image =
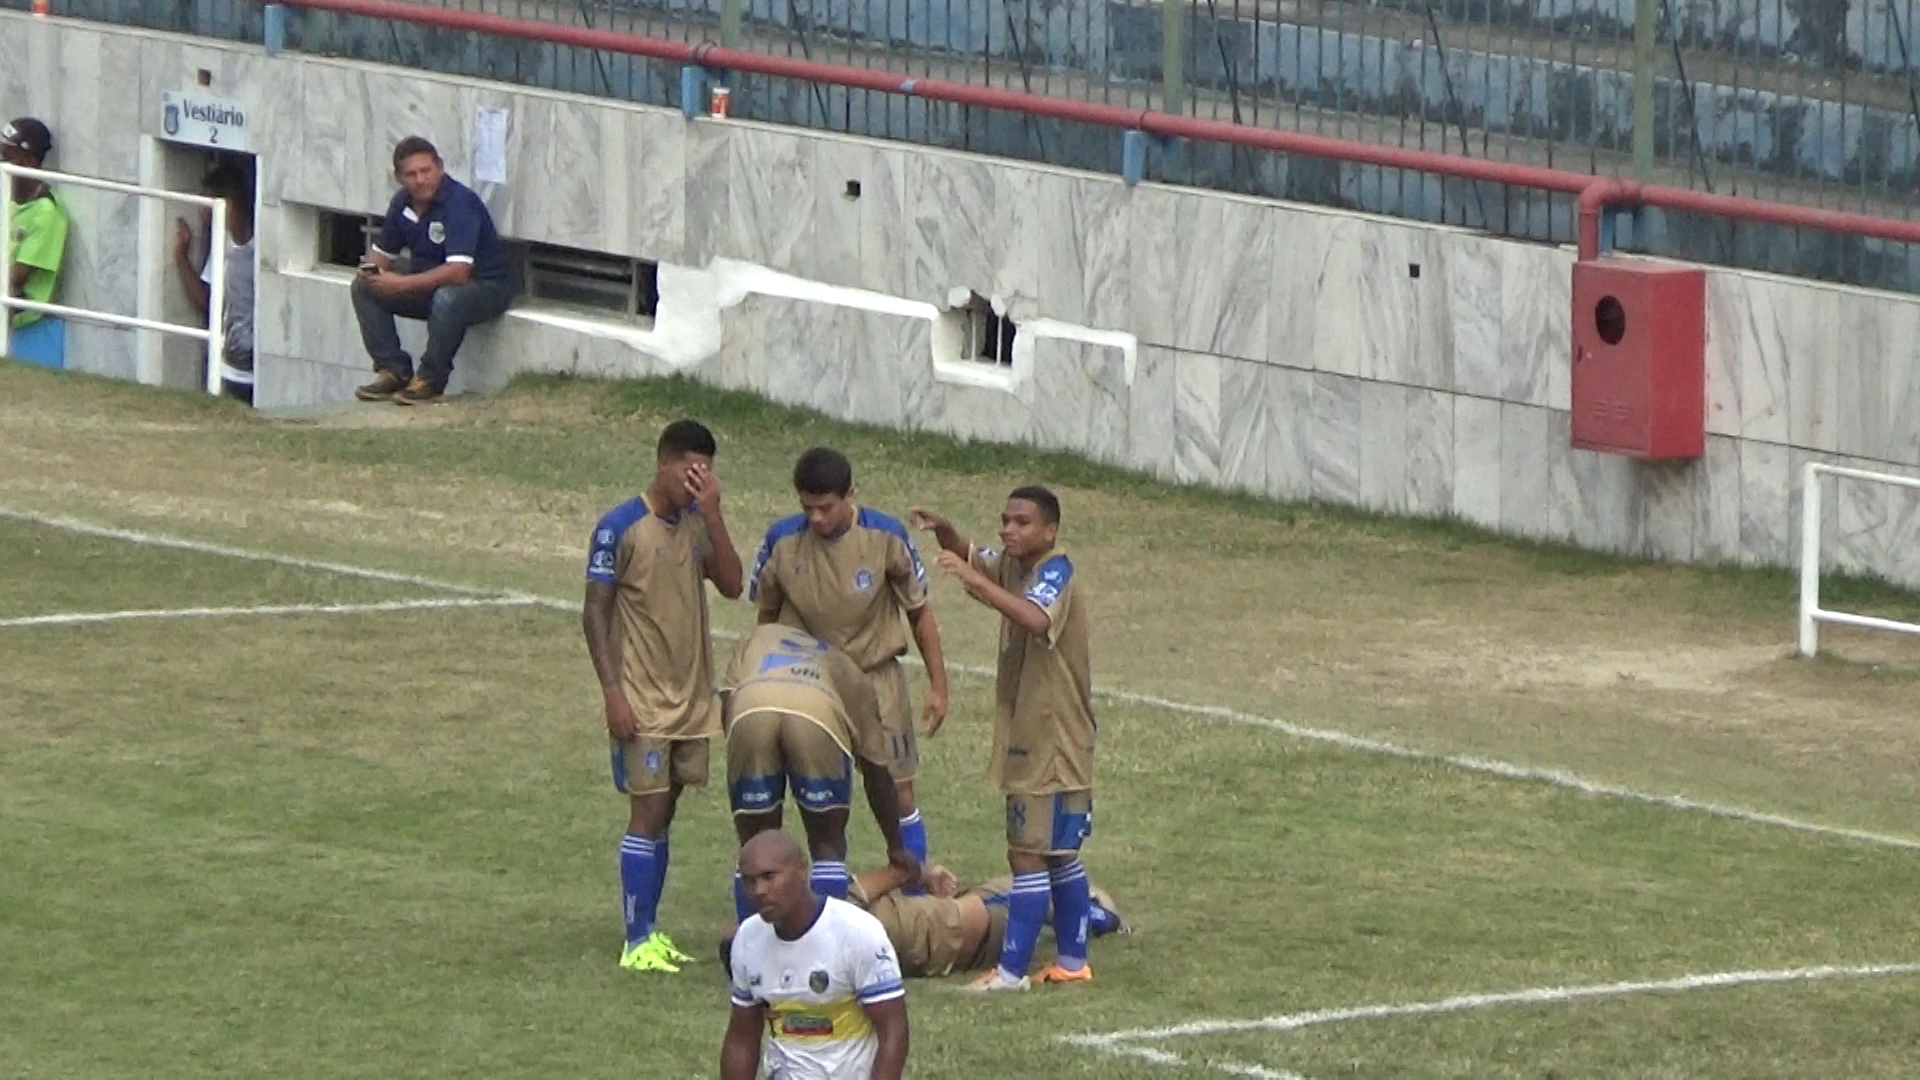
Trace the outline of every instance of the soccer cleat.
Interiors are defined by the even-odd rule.
[[[685,964],[694,962],[694,957],[679,950],[669,937],[660,931],[654,931],[647,940],[647,944],[655,946],[666,959],[675,964]]]
[[[1088,983],[1093,981],[1093,973],[1089,964],[1076,971],[1066,969],[1057,964],[1050,966],[1038,975],[1037,980],[1044,985],[1057,985],[1075,983]]]
[[[392,401],[398,405],[409,406],[444,402],[445,398],[442,392],[436,389],[426,379],[414,378],[404,389],[392,394]]]
[[[670,973],[678,973],[681,969],[652,938],[636,944],[630,944],[624,951],[619,964],[624,970],[641,971],[660,971]]]
[[[968,985],[966,989],[973,992],[1025,991],[1030,988],[1030,980],[1025,975],[1016,980],[1009,979],[1000,968],[997,966]]]
[[[355,396],[358,400],[371,402],[391,400],[394,395],[405,388],[406,381],[389,371],[379,370],[372,381],[355,389]]]

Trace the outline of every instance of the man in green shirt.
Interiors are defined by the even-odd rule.
[[[8,294],[45,303],[52,302],[57,289],[69,228],[67,212],[44,182],[15,176],[12,186],[12,228],[8,243]],[[63,325],[34,311],[15,311],[9,351],[19,357],[59,366],[63,347]],[[34,118],[17,118],[0,129],[0,155],[7,163],[40,169],[52,147],[52,134],[44,123]]]

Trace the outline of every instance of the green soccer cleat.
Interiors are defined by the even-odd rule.
[[[662,932],[656,931],[650,935],[645,944],[655,947],[665,959],[674,964],[686,964],[694,962],[694,957],[679,950],[669,937]]]
[[[624,951],[620,961],[621,968],[633,971],[658,971],[677,974],[681,969],[652,937],[645,941],[629,945]]]

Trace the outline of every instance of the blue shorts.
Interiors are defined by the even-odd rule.
[[[63,320],[44,317],[24,327],[16,327],[11,330],[8,352],[14,359],[38,366],[55,369],[65,369],[66,324]]]

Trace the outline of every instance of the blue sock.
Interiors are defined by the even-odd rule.
[[[1057,963],[1068,971],[1077,971],[1085,967],[1087,958],[1091,900],[1089,882],[1084,868],[1077,858],[1067,863],[1050,869],[1050,890],[1053,903],[1053,923],[1058,950]]]
[[[821,896],[842,899],[846,898],[850,885],[850,877],[845,861],[816,860],[812,865],[810,873],[810,881],[814,892]]]
[[[900,820],[900,829],[906,848],[919,860],[924,868],[928,863],[929,851],[926,826],[918,809]],[[921,885],[902,890],[904,895],[925,895],[926,889]]]
[[[1051,888],[1047,871],[1015,874],[1008,902],[1009,916],[999,965],[1003,976],[1016,981],[1027,975],[1039,936],[1047,917]]]
[[[733,876],[733,894],[736,911],[737,921],[743,922],[756,913],[747,895],[743,877],[736,871]]]
[[[658,849],[656,842],[649,838],[627,833],[622,840],[620,851],[620,869],[627,942],[631,946],[647,939],[652,933],[657,913],[660,883]]]
[[[1092,936],[1099,936],[1117,931],[1121,924],[1118,916],[1097,901],[1090,901],[1089,912],[1089,931]]]

